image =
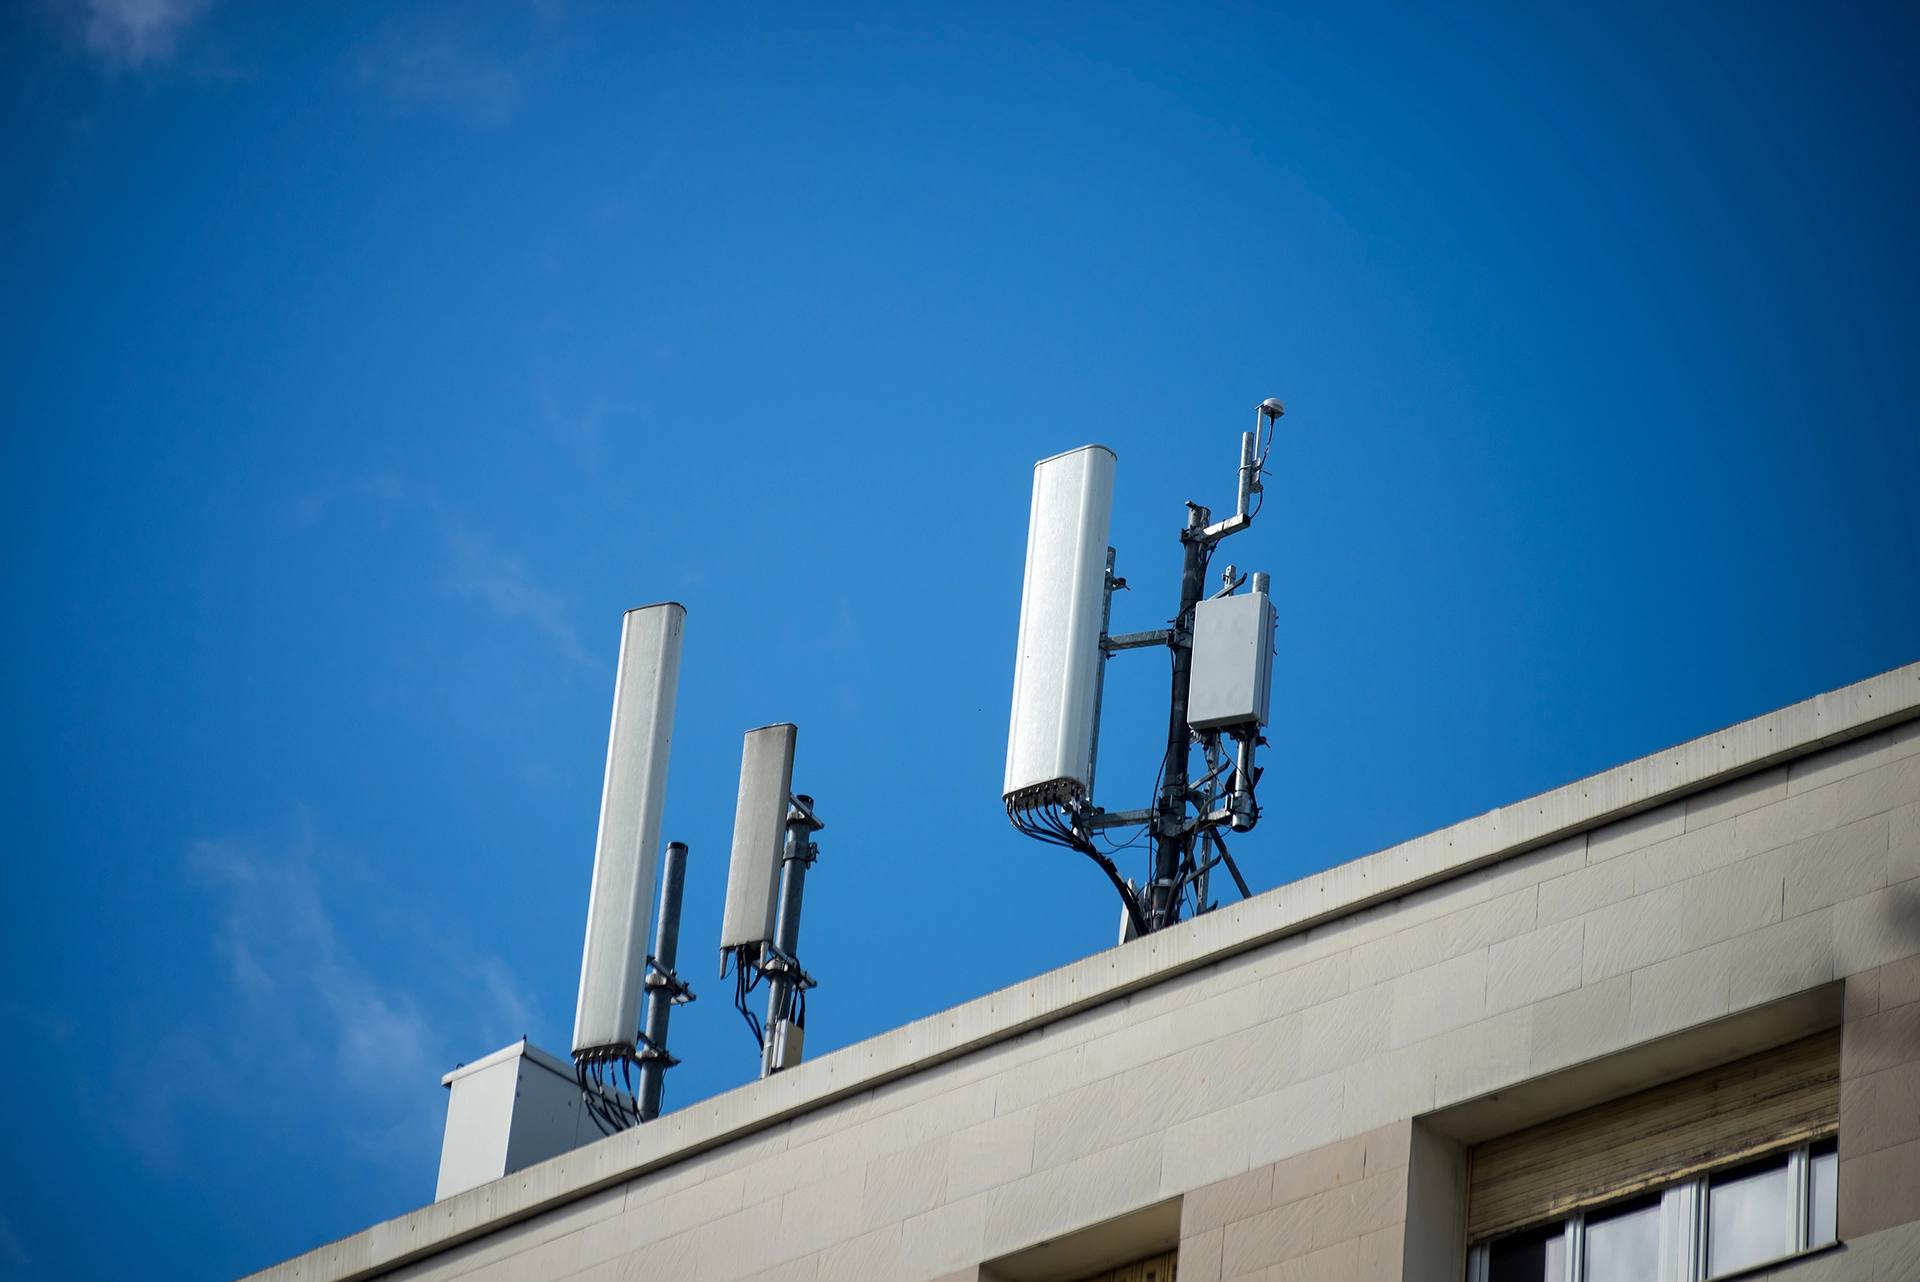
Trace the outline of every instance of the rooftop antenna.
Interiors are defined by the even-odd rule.
[[[760,1047],[763,1078],[800,1063],[803,1049],[807,991],[817,986],[798,961],[800,922],[806,874],[819,854],[811,835],[825,826],[814,814],[812,797],[790,791],[798,727],[788,722],[749,730],[745,737],[721,943],[721,977],[732,967],[736,978],[735,1004]],[[764,979],[769,986],[765,1022],[750,1009],[749,997]]]
[[[628,610],[624,616],[572,1052],[585,1106],[604,1132],[611,1133],[658,1116],[665,1069],[674,1063],[665,1046],[670,1006],[694,999],[674,971],[687,846],[676,842],[668,846],[652,952],[647,949],[646,930],[653,905],[685,610],[679,603],[669,602]],[[640,1028],[643,997],[647,1008],[645,1031]]]
[[[1123,901],[1122,942],[1216,908],[1209,895],[1210,872],[1223,864],[1243,898],[1252,894],[1229,852],[1222,831],[1249,832],[1258,822],[1256,750],[1268,717],[1275,617],[1264,572],[1247,577],[1227,565],[1220,589],[1208,597],[1205,578],[1219,542],[1249,527],[1263,500],[1265,464],[1284,406],[1270,398],[1256,407],[1256,429],[1242,434],[1234,514],[1215,523],[1208,508],[1187,502],[1179,609],[1166,629],[1110,635],[1112,594],[1129,586],[1115,574],[1116,552],[1108,543],[1116,455],[1104,446],[1090,445],[1036,463],[1003,796],[1010,822],[1029,836],[1080,851],[1101,867]],[[1119,651],[1162,646],[1170,650],[1172,671],[1167,742],[1157,793],[1146,808],[1108,812],[1092,800],[1106,660]],[[1149,876],[1141,885],[1121,875],[1106,831],[1132,827],[1152,848]],[[1198,780],[1190,775],[1190,753],[1198,745],[1207,765]]]

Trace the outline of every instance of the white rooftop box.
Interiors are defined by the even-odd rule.
[[[602,1132],[584,1107],[573,1066],[523,1040],[445,1075],[441,1082],[451,1092],[435,1201],[444,1199],[601,1138]]]

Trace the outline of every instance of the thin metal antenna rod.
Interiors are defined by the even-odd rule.
[[[1191,733],[1188,724],[1194,609],[1205,594],[1204,573],[1210,542],[1204,534],[1211,515],[1207,508],[1190,503],[1187,527],[1182,533],[1183,561],[1180,607],[1168,643],[1173,653],[1169,726],[1162,786],[1155,808],[1155,862],[1153,883],[1149,888],[1149,927],[1153,930],[1163,929],[1177,919],[1176,885],[1186,845],[1185,827]]]
[[[795,793],[788,811],[774,939],[760,966],[770,981],[762,1071],[763,1078],[799,1062],[802,1025],[796,1018],[796,996],[812,984],[798,963],[798,944],[806,874],[819,852],[809,836],[825,826],[813,814],[813,797]]]
[[[667,1052],[668,1021],[673,1005],[693,999],[692,991],[679,980],[675,971],[688,846],[675,841],[666,847],[661,876],[661,890],[652,950],[645,979],[646,996],[642,1036],[638,1111],[641,1122],[651,1121],[660,1113],[665,1070],[677,1063]]]

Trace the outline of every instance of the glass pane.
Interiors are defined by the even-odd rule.
[[[1565,1282],[1565,1234],[1563,1225],[1554,1226],[1494,1242],[1490,1247],[1488,1282]]]
[[[1657,1199],[1652,1203],[1613,1213],[1603,1218],[1588,1218],[1586,1226],[1586,1263],[1585,1282],[1659,1282],[1661,1209]]]
[[[1795,1208],[1786,1157],[1782,1157],[1759,1167],[1750,1167],[1712,1182],[1709,1195],[1709,1276],[1716,1276],[1782,1257],[1793,1251]]]
[[[1813,1146],[1809,1170],[1810,1202],[1810,1246],[1827,1245],[1837,1240],[1837,1152],[1833,1141]]]

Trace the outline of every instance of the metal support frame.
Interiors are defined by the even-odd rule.
[[[1244,899],[1252,893],[1229,853],[1220,829],[1246,833],[1259,822],[1254,790],[1261,773],[1254,760],[1256,746],[1264,744],[1257,725],[1196,732],[1188,724],[1195,608],[1206,595],[1205,579],[1213,551],[1221,540],[1249,527],[1259,508],[1250,501],[1264,490],[1261,479],[1274,428],[1285,409],[1271,398],[1256,408],[1256,430],[1242,435],[1234,516],[1215,523],[1208,508],[1189,501],[1187,521],[1180,535],[1183,553],[1179,609],[1167,629],[1110,635],[1112,593],[1127,588],[1126,580],[1115,576],[1116,551],[1108,548],[1088,784],[1085,795],[1024,808],[1010,799],[1009,816],[1027,834],[1080,850],[1099,865],[1120,894],[1135,934],[1151,933],[1177,923],[1188,900],[1195,914],[1212,910],[1209,887],[1211,869],[1224,865]],[[1093,803],[1093,783],[1098,754],[1105,662],[1120,651],[1163,646],[1172,651],[1167,740],[1158,794],[1147,809],[1107,812]],[[1137,888],[1094,843],[1095,835],[1108,829],[1144,827],[1153,845],[1152,876]],[[1208,772],[1196,783],[1189,776],[1190,752],[1197,743],[1205,752]],[[1228,565],[1218,597],[1230,594],[1246,580]],[[1224,751],[1223,734],[1234,743],[1230,761]],[[1264,588],[1265,575],[1256,575],[1255,589]]]
[[[678,978],[675,968],[688,847],[676,841],[667,845],[661,875],[661,892],[652,951],[647,960],[644,1016],[637,1057],[640,1062],[638,1111],[641,1122],[652,1120],[660,1114],[666,1069],[680,1062],[667,1052],[668,1024],[673,1007],[697,999],[691,987]]]
[[[817,984],[802,968],[798,959],[801,914],[806,874],[819,854],[811,835],[825,826],[814,814],[812,797],[794,793],[788,812],[774,938],[762,951],[760,969],[770,982],[762,1052],[762,1078],[799,1063],[805,1023],[805,993]]]

